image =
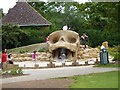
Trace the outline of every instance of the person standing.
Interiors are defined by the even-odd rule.
[[[36,51],[34,51],[32,57],[34,62],[35,61],[36,63],[36,58],[37,56]]]
[[[13,64],[12,57],[11,59],[12,55],[10,52],[8,55],[8,60],[9,64]]]
[[[63,25],[63,30],[68,30],[68,26],[66,24],[64,27]]]
[[[46,43],[49,44],[49,37],[50,36],[46,37]]]
[[[84,49],[86,48],[86,45],[88,37],[86,34],[87,33],[83,33],[82,37],[81,35],[82,44]]]
[[[6,68],[7,56],[6,52],[5,51],[4,49],[2,52],[2,60],[1,65],[2,63],[2,69]]]

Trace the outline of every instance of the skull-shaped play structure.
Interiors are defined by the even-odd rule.
[[[69,30],[58,30],[60,31],[56,31],[50,34],[49,37],[49,51],[51,54],[51,58],[54,60],[63,59],[76,61],[77,60],[77,56],[79,45],[80,45],[79,34],[73,31]]]

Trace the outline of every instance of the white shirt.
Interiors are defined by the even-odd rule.
[[[101,49],[105,49],[105,45],[104,47],[102,44]]]
[[[63,26],[63,30],[67,30],[68,29],[67,25],[65,26]]]

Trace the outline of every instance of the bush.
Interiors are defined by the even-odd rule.
[[[41,48],[37,51],[40,52],[48,52],[49,51],[48,47],[44,47],[46,48]]]
[[[101,30],[97,29],[99,30],[95,29],[97,30],[93,29],[89,29],[83,30],[85,29],[81,30],[76,30],[76,32],[78,32],[80,36],[85,32],[89,37],[88,38],[88,45],[92,47],[94,47],[98,46],[102,44],[102,42],[107,41],[108,41],[109,46],[113,47],[114,45],[118,45],[119,43],[118,37],[119,38],[118,36],[120,36],[120,33],[119,35],[115,32],[110,33],[112,32],[105,30]]]
[[[37,51],[40,52],[44,52],[44,50],[45,49],[41,48]]]
[[[14,68],[10,70],[10,74],[14,75],[18,75],[23,74],[23,72],[21,68]]]
[[[10,74],[15,75],[17,74],[17,70],[18,69],[15,68],[11,69],[11,70]]]
[[[2,43],[3,49],[7,48],[8,49],[15,48],[17,47],[24,46],[32,44],[45,42],[46,38],[51,32],[55,31],[55,29],[51,29],[46,27],[22,27],[11,25],[7,25],[9,26],[2,26]]]
[[[20,68],[17,70],[17,74],[23,74],[22,68]]]
[[[120,60],[120,45],[112,47],[109,47],[109,51],[110,55],[111,55],[115,58],[112,59],[115,60],[113,61]]]
[[[116,60],[114,61],[119,60],[120,60],[120,45],[116,46],[115,45],[116,51],[116,52],[114,56],[114,59],[112,60]]]
[[[25,33],[23,32],[22,31],[19,26],[9,25],[5,26],[2,26],[2,47],[3,49],[7,48],[8,49],[17,47],[22,45],[22,41],[27,39],[27,37]]]
[[[120,60],[120,53],[116,53],[114,57],[113,61]]]
[[[28,50],[20,50],[20,53],[24,53],[28,52]]]
[[[52,30],[48,28],[36,27],[30,27],[26,28],[22,28],[22,31],[27,34],[28,38],[27,42],[26,40],[23,40],[23,45],[26,45],[38,43],[42,43],[46,41],[46,37],[55,30],[53,28]]]

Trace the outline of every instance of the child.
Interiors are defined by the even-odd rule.
[[[35,50],[32,56],[33,59],[36,63],[36,57],[37,55]]]
[[[13,64],[13,62],[11,58],[12,54],[10,52],[8,55],[8,62],[9,64]]]
[[[49,35],[46,39],[46,43],[49,44]]]

